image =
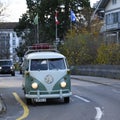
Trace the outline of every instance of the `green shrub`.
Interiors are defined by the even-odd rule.
[[[61,53],[63,53],[67,58],[70,65],[75,65],[88,64],[92,64],[94,63],[96,59],[97,49],[97,43],[96,45],[94,39],[92,39],[90,34],[88,32],[76,34],[73,30],[72,33],[67,35],[66,39],[65,40],[64,45],[61,45],[59,49]]]
[[[99,47],[98,52],[98,54],[96,60],[97,58],[97,63],[100,64],[107,64],[116,65],[120,64],[120,45],[115,44],[111,44],[107,45],[103,44]]]

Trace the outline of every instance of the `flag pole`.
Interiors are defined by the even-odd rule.
[[[70,16],[71,22],[70,21],[71,30],[71,34],[72,32],[72,23],[76,21],[76,17],[74,12],[71,10],[70,12]]]
[[[58,39],[58,26],[59,22],[57,18],[58,16],[58,11],[56,9],[55,14],[55,23],[56,27],[55,32],[55,39],[56,47],[57,49]]]
[[[72,20],[71,9],[70,10],[70,25],[71,35],[72,33]]]
[[[38,12],[34,19],[34,23],[36,28],[36,43],[39,43],[39,27],[38,16]]]
[[[34,23],[36,26],[36,43],[37,43],[41,42],[38,40],[40,39],[39,34],[39,17],[38,12],[37,10],[37,14],[34,19]],[[37,3],[37,9],[38,7],[41,3],[41,0],[38,2]]]
[[[70,23],[71,31],[71,35],[72,33],[72,20]]]
[[[38,22],[38,24],[37,24],[37,43],[39,43],[39,22]],[[39,21],[39,20],[38,20]]]
[[[56,43],[57,45],[57,40],[58,36],[57,33],[58,35],[57,30],[57,23],[56,26]]]

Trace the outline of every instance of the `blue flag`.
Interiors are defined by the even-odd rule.
[[[73,22],[77,21],[76,20],[76,17],[74,12],[71,10],[71,15],[70,15],[72,23]]]

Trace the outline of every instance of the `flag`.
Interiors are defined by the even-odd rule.
[[[58,11],[54,11],[56,12],[55,15],[55,22],[57,26],[59,23],[60,23],[57,18],[58,16]]]
[[[36,24],[37,26],[38,22],[38,14],[37,14],[34,19],[34,24]]]
[[[75,22],[76,21],[76,17],[74,12],[71,10],[70,19],[71,17],[71,22]]]

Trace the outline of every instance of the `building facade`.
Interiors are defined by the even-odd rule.
[[[14,22],[15,23],[10,22],[12,23],[0,23],[0,59],[11,59],[15,62],[19,60],[17,56],[16,51],[15,49],[19,46],[20,40],[19,36],[18,38],[15,31],[14,30],[14,29],[18,23]]]
[[[115,43],[120,44],[120,0],[100,0],[100,1],[97,8],[96,13],[101,13],[99,12],[104,11],[104,24],[101,29],[101,33],[104,35],[104,39],[106,43]]]

